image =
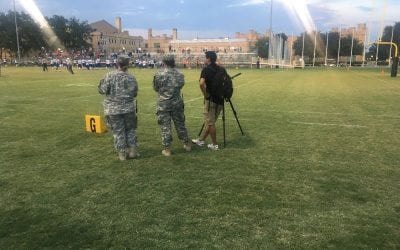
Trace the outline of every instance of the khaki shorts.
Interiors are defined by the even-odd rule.
[[[219,105],[215,103],[208,100],[205,100],[204,111],[204,121],[207,126],[215,125],[215,123],[218,118],[218,117],[222,110],[223,106],[224,105]]]

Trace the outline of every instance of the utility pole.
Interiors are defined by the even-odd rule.
[[[316,49],[317,37],[316,39],[317,35],[317,31],[314,31],[314,42],[313,57],[313,67],[315,67],[315,61],[316,53]]]
[[[15,0],[13,0],[14,8],[14,18],[15,24],[16,34],[17,46],[18,62],[22,61],[21,60],[20,50],[19,41],[19,36],[18,29],[16,11],[15,4]]]
[[[303,34],[302,41],[302,57],[301,57],[304,62],[304,50],[305,42],[305,38],[306,30]]]
[[[392,46],[390,46],[389,61],[388,67],[391,67],[392,57]],[[393,43],[394,28],[394,24],[392,27],[391,38],[390,42]]]
[[[337,63],[337,67],[339,67],[340,56],[341,42],[341,28],[339,28],[339,35],[338,48]]]
[[[325,53],[326,51],[325,56],[325,66],[327,66],[328,49],[329,43],[329,34],[330,33],[326,32],[326,48]]]
[[[272,28],[272,24],[273,16],[272,18],[273,12],[273,0],[271,0],[270,7],[270,19],[269,36],[269,59],[273,58],[273,47],[272,34],[273,36]],[[272,66],[272,61],[270,62],[271,64],[271,68]]]
[[[350,63],[350,67],[352,67],[352,62],[353,52],[354,42],[354,38],[355,28],[352,29],[352,33],[351,48]]]
[[[363,58],[362,67],[366,66],[365,65],[366,59],[366,45],[369,44],[369,39],[370,41],[369,35],[370,37],[369,33],[370,35],[370,29],[368,26],[364,37],[363,48]]]
[[[271,0],[270,7],[270,25],[269,32],[270,30],[270,35],[272,35],[272,21],[273,7],[273,0]]]

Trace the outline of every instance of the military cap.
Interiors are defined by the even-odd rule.
[[[117,64],[121,66],[128,66],[129,64],[129,57],[125,55],[121,55],[119,56],[118,56],[117,60]]]

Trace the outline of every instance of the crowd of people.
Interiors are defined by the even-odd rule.
[[[154,75],[153,88],[158,95],[156,109],[157,121],[160,127],[162,148],[161,154],[168,157],[172,155],[172,124],[174,125],[179,139],[182,143],[184,150],[190,152],[193,144],[201,147],[205,146],[207,137],[211,136],[211,143],[206,146],[211,150],[219,150],[217,139],[217,133],[215,124],[222,109],[224,101],[214,95],[208,87],[212,82],[218,66],[216,62],[217,58],[217,54],[213,51],[209,51],[205,53],[206,60],[205,65],[200,74],[199,87],[204,98],[203,125],[199,138],[194,139],[190,139],[188,131],[185,125],[184,104],[181,91],[185,83],[184,75],[176,69],[175,59],[173,55],[165,55],[162,60],[163,67]],[[117,70],[109,72],[100,81],[98,88],[99,93],[105,97],[103,102],[105,119],[107,125],[112,132],[114,140],[114,147],[121,161],[139,157],[138,145],[137,126],[138,115],[136,109],[136,98],[138,95],[138,83],[135,76],[127,72],[130,62],[130,58],[122,55],[116,59]]]
[[[41,60],[41,64],[43,67],[43,71],[47,71],[49,66],[54,70],[60,70],[63,68],[68,68],[69,65],[78,69],[86,69],[88,70],[106,68],[108,69],[113,68],[118,68],[117,63],[117,58],[114,57],[105,59],[96,58],[96,59],[87,59],[83,58],[81,59],[75,59],[73,60],[68,57],[60,57],[56,58],[44,58]],[[141,68],[161,68],[162,62],[156,59],[149,57],[145,57],[143,58],[138,58],[134,59],[130,58],[130,62],[129,65],[134,67]]]
[[[12,66],[41,66],[45,72],[51,69],[56,71],[60,71],[63,69],[68,69],[68,65],[72,65],[73,68],[90,70],[94,69],[109,68],[107,69],[117,68],[117,60],[118,54],[114,53],[107,56],[103,55],[83,54],[80,52],[52,52],[44,51],[39,55],[28,59],[26,58],[20,60],[14,59],[9,59],[3,58],[0,63],[1,63],[3,67]],[[153,56],[148,53],[133,54],[131,52],[129,56],[130,60],[130,66],[140,68],[160,68],[162,64],[159,54]]]

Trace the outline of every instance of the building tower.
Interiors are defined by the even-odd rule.
[[[122,26],[121,17],[116,17],[115,22],[115,27],[117,28],[118,32],[118,33],[122,33]]]

